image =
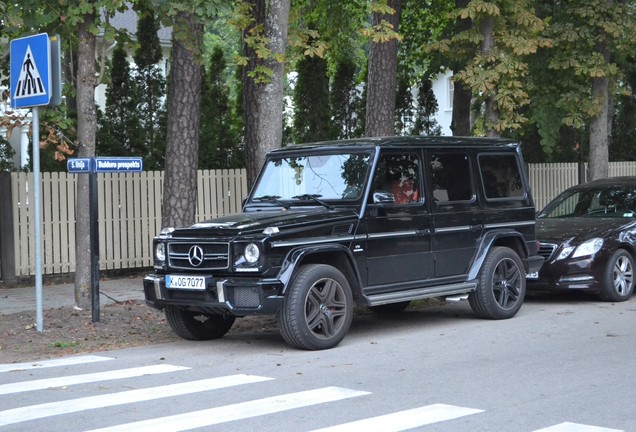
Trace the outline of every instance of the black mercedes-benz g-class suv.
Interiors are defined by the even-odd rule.
[[[355,304],[390,313],[402,310],[413,300],[425,298],[468,299],[474,312],[483,318],[502,319],[513,317],[522,305],[526,291],[526,273],[536,272],[542,265],[535,238],[535,211],[519,144],[511,141],[480,138],[430,137],[389,137],[315,143],[290,146],[270,152],[240,214],[226,216],[182,228],[165,228],[154,240],[154,273],[144,277],[145,302],[164,311],[169,324],[180,337],[193,340],[216,339],[227,333],[237,317],[261,314],[276,314],[284,341],[297,348],[314,350],[334,347],[344,338],[350,326]]]

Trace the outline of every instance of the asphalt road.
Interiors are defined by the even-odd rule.
[[[391,318],[371,314],[356,316],[350,333],[339,347],[328,351],[308,352],[287,348],[275,329],[266,332],[237,334],[232,332],[221,340],[198,343],[188,341],[94,354],[97,357],[80,357],[75,365],[37,363],[17,367],[0,365],[0,432],[29,430],[48,431],[84,431],[117,426],[114,430],[179,430],[284,432],[289,431],[396,431],[407,430],[441,432],[511,431],[516,432],[591,432],[636,431],[636,380],[633,376],[636,363],[636,297],[625,303],[605,303],[583,297],[532,295],[515,318],[504,321],[487,321],[474,317],[467,302],[405,312]]]

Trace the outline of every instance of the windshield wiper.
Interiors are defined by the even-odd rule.
[[[319,199],[322,195],[314,194],[302,194],[304,195],[299,195],[291,197],[294,199],[305,200],[312,200],[320,204],[330,210],[334,209],[334,206]]]
[[[284,203],[279,200],[280,196],[269,195],[265,195],[263,196],[251,198],[253,202],[267,202],[274,203],[282,207],[287,210],[289,209],[290,205]]]

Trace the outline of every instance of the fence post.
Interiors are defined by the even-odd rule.
[[[11,174],[8,172],[0,172],[0,204],[0,234],[0,276],[3,282],[7,285],[15,285],[17,281],[16,277],[15,260],[14,233],[13,208],[13,204],[11,188]]]

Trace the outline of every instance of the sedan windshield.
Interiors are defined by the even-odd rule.
[[[256,202],[271,201],[308,201],[314,203],[320,203],[325,200],[358,200],[362,195],[363,188],[370,164],[370,154],[364,153],[328,154],[270,159],[265,166],[259,181],[254,190],[252,201]]]
[[[584,217],[604,217],[627,218],[636,217],[636,189],[624,188],[617,188],[613,189],[567,191],[545,207],[538,216],[540,218],[561,218]]]

